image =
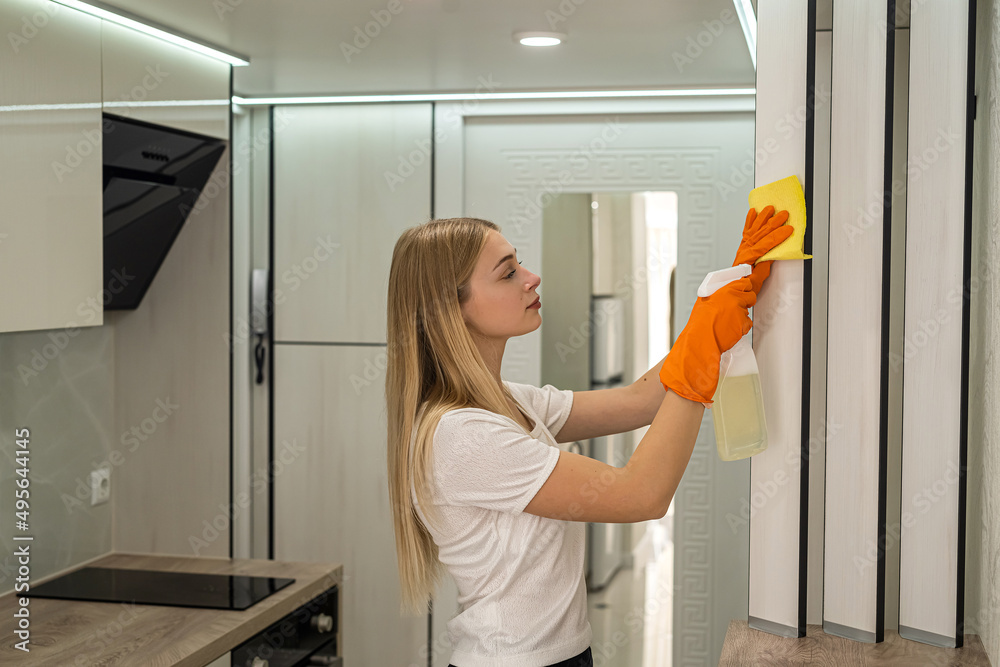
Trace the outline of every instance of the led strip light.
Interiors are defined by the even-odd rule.
[[[146,19],[136,16],[117,8],[98,2],[84,2],[80,0],[51,0],[59,4],[83,12],[104,20],[129,28],[227,63],[234,66],[249,66],[249,57],[225,50],[156,25]]]
[[[344,95],[288,97],[269,97],[249,98],[238,96],[232,98],[233,103],[241,106],[266,105],[408,102],[479,100],[575,99],[598,98],[680,97],[719,96],[754,96],[757,92],[752,86],[741,88],[687,88],[640,90],[549,91],[529,92],[477,93],[384,94]]]

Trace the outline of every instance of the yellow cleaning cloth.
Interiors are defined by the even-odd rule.
[[[788,259],[807,259],[813,257],[803,253],[804,234],[806,227],[806,207],[802,188],[796,176],[792,175],[788,177],[754,189],[748,194],[749,205],[759,213],[768,205],[773,206],[776,213],[786,209],[790,213],[786,224],[792,226],[793,232],[791,236],[757,260],[762,261]]]

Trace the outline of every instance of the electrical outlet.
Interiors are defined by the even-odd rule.
[[[90,473],[91,487],[92,492],[91,503],[92,506],[108,502],[110,495],[110,468],[99,468],[94,470]]]

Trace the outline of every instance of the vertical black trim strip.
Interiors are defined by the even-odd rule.
[[[275,506],[274,499],[274,402],[274,382],[275,362],[274,328],[275,320],[273,303],[274,285],[273,268],[275,266],[274,237],[274,170],[275,162],[274,145],[274,105],[268,108],[268,186],[267,190],[268,202],[268,294],[267,298],[271,305],[267,310],[268,351],[268,436],[267,478],[268,482],[268,558],[273,560],[275,556],[274,523]]]
[[[884,172],[883,211],[882,302],[880,388],[879,448],[878,478],[877,561],[875,643],[884,642],[886,511],[888,424],[889,332],[890,325],[889,312],[891,278],[892,200],[892,157],[894,93],[895,0],[887,0],[887,21],[885,51]]]
[[[897,540],[899,545],[900,561],[897,567],[897,585],[896,589],[898,598],[902,588],[902,558],[902,534],[903,482],[902,478],[903,464],[905,456],[906,422],[906,412],[901,406],[899,475],[900,474],[899,496],[900,518],[900,534]],[[902,177],[904,185],[903,235],[904,233],[902,262],[903,282],[903,294],[901,311],[902,325],[902,331],[905,339],[906,287],[906,236],[908,225],[909,194],[908,190],[909,186],[908,176],[905,169]],[[907,131],[903,149],[908,161],[909,155],[909,102],[910,96],[909,85],[912,69],[912,40],[908,33],[907,64],[907,93],[905,102],[906,106],[906,125]],[[906,365],[904,362],[899,370],[900,396],[901,403],[905,402],[905,383]],[[899,629],[900,605],[897,600],[897,615],[895,621],[898,632]],[[907,18],[912,27],[912,11]]]
[[[751,619],[749,612],[750,590],[750,579],[752,571],[752,550],[751,546],[753,531],[752,532],[753,521],[752,512],[747,516],[747,530],[748,534],[747,545],[747,594],[748,606],[747,621],[749,626]],[[745,488],[746,498],[751,498],[751,494],[753,475],[754,458],[752,455],[749,459],[749,472]],[[757,92],[755,92],[754,103],[754,131],[753,148],[755,155],[757,148]],[[757,187],[756,158],[753,162],[753,173],[751,181],[752,187]],[[755,77],[754,90],[759,91],[758,68],[755,64]],[[678,228],[677,239],[678,248],[680,246],[680,228]],[[754,53],[754,62],[756,62],[758,53]],[[751,328],[751,348],[753,339],[753,332]],[[673,320],[674,316],[672,311],[669,319]],[[755,310],[752,317],[757,317]],[[674,341],[669,341],[671,348]],[[758,21],[758,37],[760,25]],[[587,538],[589,541],[589,529]],[[759,8],[757,13],[759,19]]]
[[[436,103],[431,101],[431,127],[430,150],[430,218],[433,219],[436,217],[435,192],[436,160]]]
[[[234,191],[233,177],[234,169],[233,116],[231,102],[228,107],[229,139],[229,209],[228,213],[229,223],[229,323],[229,471],[229,503],[235,508],[233,467],[234,457],[234,343],[233,345],[234,289],[233,271],[234,265],[234,226],[233,215]],[[233,558],[234,548],[234,523],[231,519],[229,526],[229,558]],[[233,69],[230,65],[228,97],[231,101],[233,93]]]
[[[429,214],[431,219],[435,219],[436,215],[435,196],[436,162],[436,103],[431,101],[431,107],[430,174],[430,209]],[[428,602],[427,629],[427,639],[428,643],[427,658],[427,667],[433,667],[433,595]]]
[[[805,637],[807,633],[808,549],[809,503],[809,470],[811,411],[811,375],[812,261],[802,260],[803,269],[802,354],[801,436],[800,447],[799,568],[798,604],[798,638]],[[805,153],[804,178],[804,193],[807,220],[811,217],[813,200],[815,122],[816,46],[815,32],[816,24],[816,0],[809,0],[807,25]],[[812,225],[810,220],[804,232],[803,250],[805,254],[812,254]]]
[[[826,499],[826,477],[828,469],[828,449],[827,424],[829,420],[829,399],[830,395],[829,368],[830,308],[830,278],[833,267],[829,260],[832,237],[833,222],[830,213],[830,207],[832,200],[832,137],[835,90],[834,85],[833,68],[835,61],[836,41],[835,24],[837,13],[837,5],[833,5],[831,20],[830,59],[830,116],[827,136],[829,168],[827,172],[827,238],[826,315],[826,341],[824,353],[824,378],[825,384],[823,438],[824,478],[824,489],[823,504],[824,522],[822,555],[823,581],[822,586],[821,623],[825,629],[826,617],[825,609],[827,601],[825,575],[825,546],[827,538],[829,508]]]
[[[977,0],[969,0],[967,81],[965,195],[963,259],[963,286],[962,341],[960,400],[959,469],[957,547],[956,648],[964,645],[964,626],[966,538],[967,465],[968,435],[968,389],[970,366],[971,246],[972,239],[974,129],[975,116],[976,24]]]

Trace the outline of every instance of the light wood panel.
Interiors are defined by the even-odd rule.
[[[891,630],[886,632],[884,644],[876,646],[862,644],[824,633],[819,625],[809,624],[806,637],[797,640],[777,637],[751,629],[743,620],[733,620],[728,630],[719,667],[771,667],[775,665],[809,665],[821,667],[876,667],[930,665],[938,667],[990,667],[989,656],[978,635],[968,634],[965,648],[954,650],[925,646],[907,641]]]
[[[114,545],[116,550],[228,557],[232,521],[226,504],[239,503],[238,512],[249,508],[230,492],[231,318],[230,151],[226,149],[137,310],[110,311],[105,318],[115,328],[115,427],[113,445],[125,459],[112,475],[112,500],[115,514]],[[161,104],[230,97],[230,66],[121,26],[105,23],[102,27],[103,105],[107,112],[229,140],[230,105],[157,106]],[[133,101],[150,106],[122,106]]]
[[[394,244],[403,230],[430,219],[431,104],[384,104],[275,108],[273,193],[274,231],[275,341],[385,343],[385,322],[389,267]]]
[[[4,213],[0,226],[0,284],[4,285],[0,306],[0,332],[59,329],[44,356],[31,364],[36,370],[68,344],[81,326],[102,325],[103,237],[102,189],[101,78],[100,20],[43,0],[11,0],[0,4],[0,30],[6,43],[0,62],[0,195]]]
[[[903,351],[892,363],[903,366],[903,435],[900,558],[899,632],[902,637],[946,647],[962,646],[963,638],[965,571],[965,479],[968,390],[968,301],[961,288],[968,279],[971,233],[968,138],[972,130],[968,115],[973,91],[970,85],[970,27],[975,28],[969,1],[930,0],[913,4],[910,19],[910,83],[907,152],[906,279]]]
[[[767,432],[768,448],[750,459],[750,501],[749,626],[787,637],[804,636],[806,619],[806,520],[808,512],[808,460],[801,457],[809,422],[809,360],[811,353],[809,336],[811,260],[775,260],[753,311],[753,345],[759,368]],[[812,31],[815,19],[815,3],[798,0],[760,0],[758,4],[758,30],[755,186],[761,186],[794,174],[809,192],[807,177],[807,146],[811,146],[811,115],[814,110],[807,97],[813,82]]]
[[[893,43],[893,25],[887,1],[839,0],[834,4],[831,135],[827,393],[826,492],[823,624],[825,632],[865,642],[883,641],[885,560],[884,555],[888,377],[887,369],[889,241],[891,138]]]
[[[230,210],[228,193],[212,198],[204,191],[137,309],[107,312],[106,322],[114,326],[114,431],[109,434],[113,464],[111,501],[114,505],[114,549],[122,551],[183,554],[202,556],[229,556],[231,519],[225,505],[238,500],[230,494],[230,333]],[[209,182],[229,168],[229,149],[225,150]]]
[[[341,562],[344,568],[343,626],[345,665],[407,665],[424,663],[427,648],[426,616],[400,616],[399,576],[387,486],[384,376],[364,385],[370,367],[385,363],[385,346],[313,345],[275,345],[274,408],[274,504],[275,558],[282,560],[313,560]]]

